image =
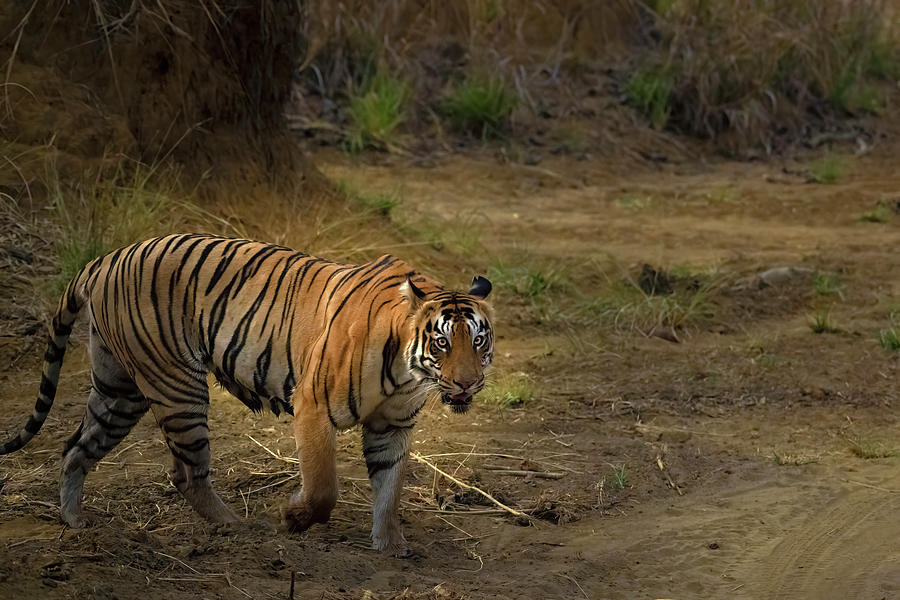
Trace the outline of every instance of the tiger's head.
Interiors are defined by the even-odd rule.
[[[410,371],[417,380],[431,382],[438,387],[442,402],[450,406],[454,412],[463,413],[469,409],[473,396],[484,387],[485,371],[490,367],[493,357],[494,334],[492,325],[493,311],[485,300],[492,288],[491,283],[483,277],[475,277],[468,293],[440,290],[427,294],[417,287],[411,279],[407,279],[403,287],[413,323],[414,338],[408,348],[407,358]]]

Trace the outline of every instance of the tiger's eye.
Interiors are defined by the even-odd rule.
[[[474,344],[477,348],[477,346],[481,346],[484,342],[484,337],[480,335],[474,339]]]
[[[446,348],[448,344],[447,339],[443,337],[440,337],[436,338],[435,342],[439,348]]]

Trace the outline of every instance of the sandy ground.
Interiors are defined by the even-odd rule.
[[[396,158],[380,166],[357,164],[330,152],[317,158],[327,174],[366,189],[403,191],[404,203],[392,217],[436,221],[475,265],[528,259],[568,269],[579,294],[600,294],[608,273],[633,272],[643,264],[713,269],[728,276],[716,295],[716,317],[679,333],[679,343],[618,326],[559,327],[560,321],[535,314],[516,294],[499,288],[494,299],[499,319],[497,372],[526,371],[537,383],[537,399],[519,409],[480,405],[464,416],[447,414],[439,405],[430,406],[416,431],[415,451],[431,463],[533,517],[519,519],[444,479],[424,463],[412,463],[402,510],[413,559],[386,558],[368,549],[369,499],[357,431],[340,438],[341,500],[330,523],[294,537],[278,526],[278,506],[296,486],[290,426],[282,419],[252,416],[235,399],[217,393],[211,415],[214,483],[226,502],[247,516],[245,524],[215,528],[200,521],[168,483],[166,449],[149,418],[87,478],[86,504],[96,523],[86,530],[66,530],[58,519],[56,476],[61,443],[79,423],[89,374],[81,337],[68,356],[56,405],[41,435],[21,452],[0,459],[0,598],[288,598],[293,573],[295,598],[891,598],[900,596],[900,473],[896,456],[865,459],[850,451],[853,442],[880,442],[890,451],[897,445],[898,357],[875,342],[900,299],[900,215],[883,224],[859,220],[879,202],[896,205],[900,180],[889,148],[865,156],[845,158],[850,170],[836,185],[808,184],[805,164],[704,162],[633,166],[555,158],[531,167],[498,163],[491,157],[446,159],[424,168]],[[40,378],[37,355],[0,374],[0,431],[16,432],[29,410]],[[754,275],[780,265],[838,272],[842,290],[823,299],[813,291],[811,275],[759,290]],[[839,333],[814,335],[808,325],[810,314],[826,301]],[[557,479],[505,474],[509,470],[562,474]],[[544,310],[571,310],[564,299]],[[458,284],[472,274],[460,268]]]

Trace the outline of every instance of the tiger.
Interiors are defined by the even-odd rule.
[[[397,515],[413,428],[427,398],[435,391],[454,413],[465,413],[483,385],[494,356],[493,308],[486,300],[493,286],[488,279],[476,275],[468,292],[450,290],[390,254],[360,265],[342,264],[269,243],[204,234],[173,234],[128,245],[91,261],[70,281],[52,318],[37,402],[22,431],[0,448],[0,455],[18,450],[37,434],[51,410],[66,348],[77,314],[88,305],[91,387],[81,425],[64,445],[60,470],[60,508],[62,520],[74,529],[88,524],[81,506],[86,473],[124,438],[147,411],[152,411],[173,459],[170,480],[197,513],[213,523],[238,522],[238,516],[220,499],[210,483],[209,404],[208,374],[256,414],[264,409],[291,414],[302,484],[281,509],[283,523],[297,533],[329,519],[337,501],[336,433],[361,425],[363,453],[372,491],[372,547],[402,557],[410,552]]]

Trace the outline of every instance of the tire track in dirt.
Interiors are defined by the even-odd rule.
[[[895,472],[873,483],[849,481],[850,487],[843,490],[822,510],[812,514],[798,526],[787,531],[768,556],[746,561],[750,571],[737,579],[747,582],[746,597],[780,599],[809,598],[843,598],[878,599],[895,597],[900,590],[900,520],[897,516],[900,505],[900,473]]]

